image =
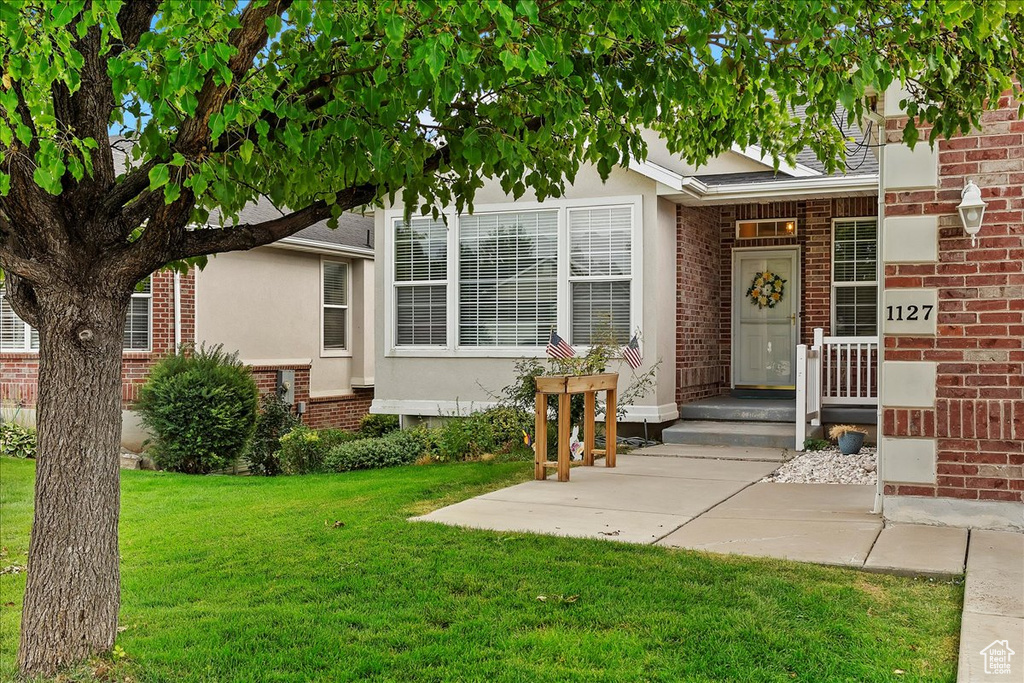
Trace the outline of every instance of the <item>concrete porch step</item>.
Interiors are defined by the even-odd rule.
[[[667,444],[719,445],[793,449],[795,442],[795,424],[786,422],[733,422],[702,420],[683,420],[663,430],[662,440]]]
[[[745,422],[796,422],[795,400],[737,398],[729,396],[720,396],[684,404],[680,408],[680,418],[686,420]]]

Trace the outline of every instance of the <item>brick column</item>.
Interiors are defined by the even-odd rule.
[[[1016,119],[1017,103],[1004,96],[998,110],[984,114],[980,132],[940,143],[931,151],[924,142],[912,152],[898,142],[905,118],[897,116],[887,122],[888,141],[884,171],[886,215],[884,227],[885,286],[882,315],[885,350],[882,393],[884,510],[887,517],[898,520],[1024,530],[1024,224],[1024,123]],[[962,187],[970,179],[979,185],[988,207],[976,247],[965,233],[956,210]]]

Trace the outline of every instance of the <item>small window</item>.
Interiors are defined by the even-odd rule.
[[[148,351],[151,347],[152,288],[151,278],[147,277],[137,284],[129,304],[123,336],[123,349],[128,350]]]
[[[322,339],[324,351],[343,351],[347,349],[348,306],[348,265],[344,263],[325,261],[322,265],[322,300],[323,304],[322,321]]]
[[[797,222],[795,218],[782,219],[756,220],[736,221],[736,235],[738,239],[774,238],[795,236],[797,232]]]
[[[39,349],[39,339],[37,331],[31,327],[17,316],[5,295],[5,288],[0,285],[0,351],[34,351]]]
[[[395,346],[445,346],[447,342],[447,254],[448,234],[446,225],[441,221],[428,218],[414,218],[407,222],[398,220],[394,227],[395,342]]]
[[[873,218],[836,220],[833,229],[833,306],[834,336],[876,336],[877,329],[877,220]]]

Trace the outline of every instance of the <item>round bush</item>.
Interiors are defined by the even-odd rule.
[[[250,372],[238,359],[237,355],[224,352],[221,345],[209,349],[203,348],[190,354],[186,352],[167,357],[156,364],[142,389],[136,407],[143,423],[154,435],[151,454],[158,466],[167,470],[202,474],[227,467],[246,451],[254,434],[258,405],[258,391]]]
[[[407,431],[398,431],[390,433],[383,437],[361,439],[340,444],[330,449],[326,455],[325,462],[326,469],[341,472],[355,470],[380,468],[412,464],[425,452],[424,443],[414,433]]]

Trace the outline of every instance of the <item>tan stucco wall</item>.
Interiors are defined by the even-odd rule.
[[[310,359],[310,389],[313,394],[349,393],[353,376],[361,377],[366,373],[353,370],[354,362],[361,362],[368,341],[358,338],[358,328],[366,325],[358,320],[365,308],[356,294],[364,291],[361,283],[357,288],[356,281],[365,276],[372,278],[372,263],[368,266],[359,259],[352,260],[340,257],[324,257],[352,263],[353,284],[351,294],[350,357],[322,357],[320,345],[320,254],[266,247],[247,252],[222,254],[211,258],[206,268],[198,274],[196,284],[196,343],[223,343],[227,350],[238,350],[242,359],[267,364]],[[372,349],[372,335],[368,345]]]
[[[565,199],[629,197],[642,196],[642,224],[640,228],[642,256],[640,280],[643,288],[641,327],[644,339],[644,371],[661,358],[655,391],[636,404],[647,414],[657,413],[657,405],[673,413],[667,419],[674,419],[675,333],[675,209],[657,198],[655,182],[637,173],[616,168],[606,183],[602,183],[594,167],[583,167],[573,185],[567,188]],[[377,254],[376,299],[383,307],[376,319],[377,354],[374,411],[413,414],[444,414],[452,411],[456,402],[462,411],[494,400],[492,395],[512,381],[514,358],[444,357],[389,357],[385,341],[385,326],[389,317],[384,314],[385,288],[390,285],[385,282],[385,210],[375,212]],[[512,203],[497,183],[490,182],[476,194],[475,205]],[[619,371],[625,375],[620,382],[620,392],[628,385],[629,368],[623,363]],[[393,407],[398,400],[412,407],[398,411]],[[519,202],[536,202],[535,196],[528,193]]]

